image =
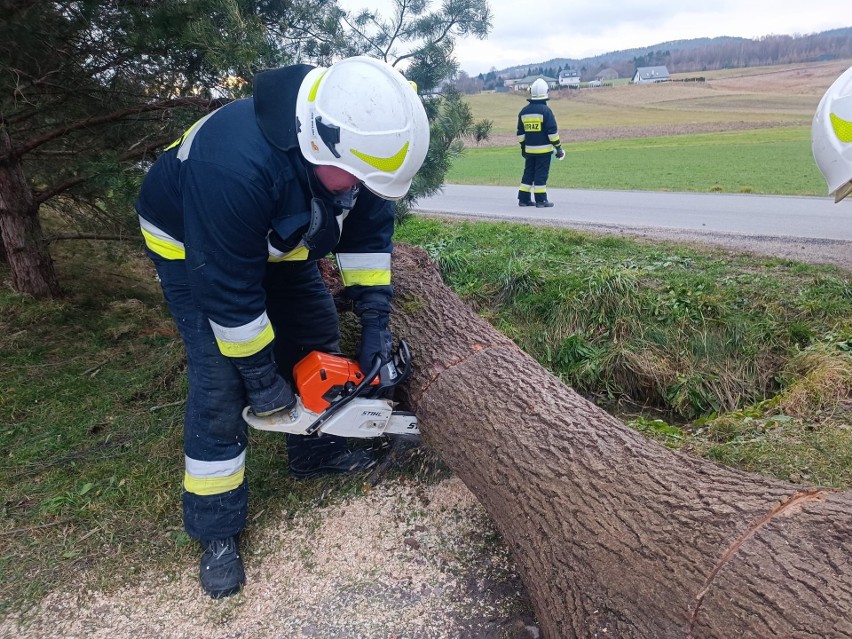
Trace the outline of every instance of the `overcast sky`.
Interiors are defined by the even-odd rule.
[[[803,35],[852,25],[851,0],[714,0],[705,4],[670,0],[490,0],[493,17],[491,34],[483,41],[470,38],[458,41],[456,55],[462,70],[473,76],[490,70],[546,61],[555,58],[582,58],[612,51],[649,46],[668,41],[701,37],[734,36],[754,38],[772,34]],[[378,8],[379,12],[388,15],[389,0],[339,0],[343,9]],[[437,7],[440,0],[432,0],[432,6]]]

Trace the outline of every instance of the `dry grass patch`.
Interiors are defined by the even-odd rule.
[[[785,375],[793,380],[779,399],[779,406],[784,413],[801,418],[832,412],[852,396],[852,355],[829,346],[821,346],[816,349],[804,352],[792,359],[787,365]]]

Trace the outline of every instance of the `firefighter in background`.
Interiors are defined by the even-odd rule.
[[[309,351],[339,352],[339,326],[335,305],[321,277],[317,260],[334,251],[347,295],[362,323],[358,359],[365,369],[392,352],[388,324],[391,295],[391,257],[395,199],[405,196],[429,149],[429,125],[416,90],[389,64],[363,56],[339,61],[328,68],[296,65],[257,74],[252,98],[236,100],[199,120],[152,165],[143,183],[136,206],[148,254],[154,262],[168,306],[187,351],[189,388],[184,425],[183,515],[186,532],[201,543],[200,581],[205,592],[216,599],[238,593],[246,579],[238,541],[247,519],[248,488],[244,473],[248,432],[241,413],[246,404],[261,417],[295,406],[291,368]],[[344,438],[289,435],[287,443],[290,473],[297,478],[362,470],[376,462],[368,450],[349,451]]]
[[[546,185],[549,174],[551,159],[554,150],[559,161],[565,157],[560,142],[557,123],[552,111],[547,105],[548,95],[548,85],[544,79],[540,78],[533,82],[530,88],[531,94],[527,104],[520,112],[518,117],[517,134],[522,156],[526,159],[518,195],[519,206],[553,207],[553,203],[547,199]]]
[[[852,193],[852,68],[849,68],[831,85],[822,98],[817,108],[812,125],[812,149],[815,160],[828,185],[828,192],[835,197],[836,203]]]

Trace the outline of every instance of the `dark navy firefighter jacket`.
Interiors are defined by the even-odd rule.
[[[529,100],[529,104],[524,107],[519,113],[517,127],[517,139],[525,153],[534,155],[551,153],[560,147],[560,141],[556,119],[552,111],[547,105],[545,100]]]
[[[221,353],[255,367],[272,361],[273,330],[266,312],[263,280],[268,261],[316,260],[334,251],[346,290],[360,312],[372,308],[386,312],[390,310],[390,270],[394,216],[393,204],[362,188],[354,201],[338,201],[319,184],[300,152],[296,135],[295,103],[300,83],[312,66],[297,65],[257,74],[254,97],[234,101],[200,119],[158,158],[144,180],[136,206],[147,249],[166,260],[185,260],[195,300],[209,319]],[[315,197],[323,204],[311,203]]]

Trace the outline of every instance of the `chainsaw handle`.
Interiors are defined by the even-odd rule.
[[[379,371],[380,375],[379,383],[371,389],[373,397],[384,391],[395,387],[405,381],[410,374],[411,370],[411,356],[409,348],[407,344],[404,340],[400,340],[397,350],[393,353],[391,358],[388,362],[383,362]]]

